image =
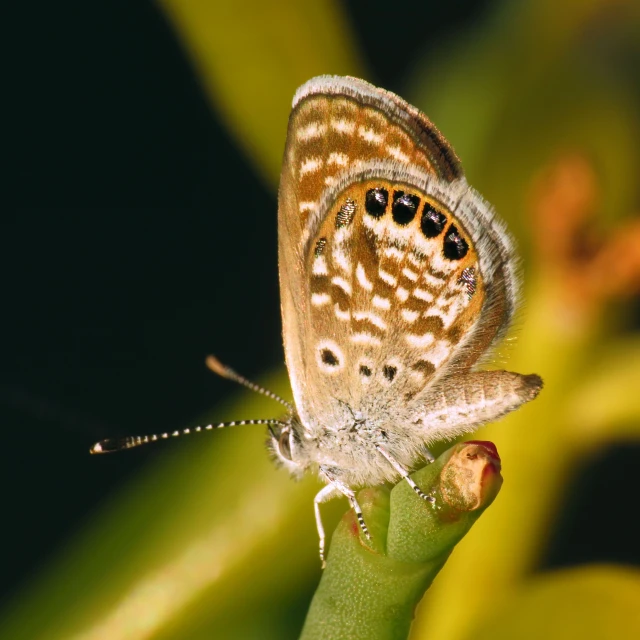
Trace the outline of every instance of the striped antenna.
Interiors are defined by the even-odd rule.
[[[130,436],[122,438],[111,438],[99,441],[91,447],[90,454],[99,454],[116,452],[153,442],[172,438],[199,432],[212,430],[236,426],[251,425],[275,425],[284,428],[287,424],[278,420],[266,419],[255,419],[251,420],[233,421],[215,424],[211,424],[201,428],[201,426],[157,434],[153,434],[141,436]]]
[[[239,384],[246,387],[255,392],[265,396],[278,402],[284,406],[290,411],[294,411],[293,405],[273,392],[248,380],[227,366],[222,363],[213,355],[209,355],[206,359],[206,365],[211,371],[224,378],[234,381]]]

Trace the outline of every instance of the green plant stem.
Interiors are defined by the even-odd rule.
[[[495,447],[489,443],[472,442],[457,444],[441,455],[435,462],[411,475],[423,491],[435,497],[436,503],[432,505],[418,497],[404,480],[390,490],[385,487],[364,489],[358,495],[372,538],[368,541],[360,531],[353,510],[346,513],[333,535],[326,568],[311,605],[301,636],[302,640],[334,640],[342,638],[353,640],[399,640],[407,637],[416,605],[444,564],[455,546],[495,497],[501,485],[500,464]]]

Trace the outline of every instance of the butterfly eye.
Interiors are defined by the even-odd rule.
[[[377,188],[368,190],[365,197],[365,206],[367,213],[377,218],[381,217],[385,213],[388,202],[388,191],[381,188]]]
[[[443,250],[445,257],[451,260],[458,260],[463,258],[467,253],[469,248],[467,243],[454,225],[451,225],[446,233],[444,241]]]
[[[446,217],[441,213],[437,211],[429,204],[425,203],[421,219],[421,229],[426,238],[433,238],[439,236],[443,229],[446,223]]]
[[[288,429],[284,429],[281,433],[278,442],[278,447],[280,455],[285,459],[291,461],[292,459],[292,455],[290,437],[290,432]]]
[[[394,199],[392,211],[394,221],[400,225],[405,225],[412,221],[415,216],[420,201],[417,196],[405,193],[401,191],[396,191],[394,194]]]

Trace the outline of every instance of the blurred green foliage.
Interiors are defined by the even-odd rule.
[[[599,446],[640,437],[640,339],[628,333],[624,303],[640,290],[638,198],[640,107],[639,101],[640,5],[633,0],[527,0],[516,2],[496,2],[487,20],[443,41],[443,55],[417,61],[403,96],[424,110],[450,140],[461,157],[471,183],[492,202],[518,238],[523,251],[525,303],[515,342],[509,342],[495,362],[508,354],[510,370],[542,375],[546,389],[536,401],[479,434],[496,443],[502,459],[505,483],[499,498],[458,547],[419,607],[410,637],[447,639],[486,638],[640,637],[638,572],[601,565],[531,578],[573,471]],[[0,637],[14,639],[295,638],[320,575],[311,505],[317,482],[310,477],[297,485],[271,466],[255,429],[244,428],[180,443],[126,494],[115,497],[44,573],[4,611]],[[258,170],[275,190],[291,97],[297,85],[322,72],[367,77],[340,5],[333,2],[211,3],[206,0],[163,0],[160,5],[170,18],[201,77],[204,90]],[[273,407],[261,397],[243,394],[233,406],[216,408],[209,417],[223,419],[273,415]],[[288,396],[285,374],[260,381]],[[627,488],[631,509],[638,482],[634,477]],[[593,518],[610,517],[596,505]],[[575,250],[587,237],[588,252]]]

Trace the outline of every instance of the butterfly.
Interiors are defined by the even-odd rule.
[[[355,489],[404,479],[426,503],[435,501],[418,487],[408,474],[422,461],[432,459],[427,447],[438,441],[452,439],[507,414],[538,395],[543,383],[539,376],[478,368],[509,329],[518,300],[517,256],[512,239],[494,211],[466,181],[459,159],[448,142],[425,115],[396,95],[353,77],[321,76],[309,80],[296,91],[290,116],[279,190],[278,218],[279,272],[285,356],[294,398],[293,404],[252,383],[210,356],[208,363],[213,371],[277,400],[288,409],[283,420],[245,420],[154,435],[104,440],[93,446],[93,454],[114,451],[181,434],[244,424],[268,424],[269,447],[275,459],[295,476],[314,470],[325,484],[315,498],[314,507],[323,563],[326,538],[318,505],[334,497],[346,496],[365,536],[369,535]]]

